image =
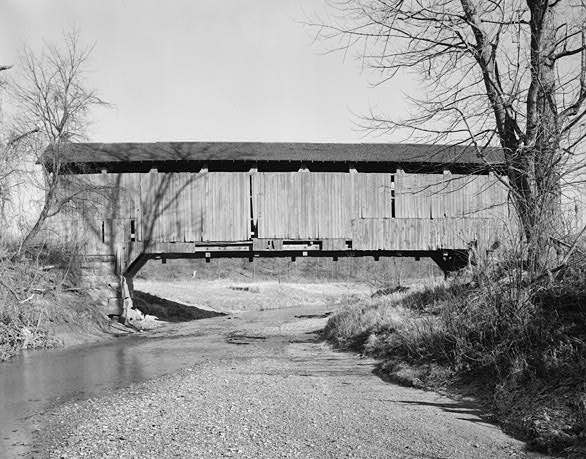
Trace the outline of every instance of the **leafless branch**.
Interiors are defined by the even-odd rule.
[[[21,245],[24,249],[36,237],[47,218],[56,215],[74,196],[67,198],[57,196],[61,180],[63,157],[62,145],[84,138],[89,110],[106,104],[93,89],[89,89],[85,83],[85,69],[94,47],[81,47],[78,33],[74,31],[65,35],[63,45],[46,44],[42,52],[37,53],[27,46],[24,50],[21,61],[22,72],[12,84],[12,94],[19,108],[14,127],[14,134],[10,143],[32,154],[45,165],[44,172],[45,181],[44,186],[45,197],[39,216]]]

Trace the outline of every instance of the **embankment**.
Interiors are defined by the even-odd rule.
[[[447,392],[455,396],[469,395],[481,400],[493,414],[493,419],[507,431],[527,441],[534,450],[579,458],[586,457],[586,296],[584,271],[566,272],[563,280],[547,281],[538,287],[529,283],[517,284],[506,278],[481,278],[463,275],[449,283],[405,293],[394,293],[359,302],[331,317],[324,331],[325,338],[339,348],[350,349],[379,359],[378,372],[381,377],[406,385]]]

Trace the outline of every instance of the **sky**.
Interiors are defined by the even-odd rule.
[[[383,86],[372,87],[377,77],[361,67],[360,62],[351,55],[328,53],[333,45],[314,40],[315,31],[302,23],[309,17],[324,17],[329,13],[322,0],[103,0],[0,0],[0,15],[3,25],[0,35],[0,64],[14,64],[13,72],[17,72],[19,53],[26,44],[38,50],[44,42],[60,43],[64,33],[76,28],[80,34],[82,43],[95,46],[88,68],[88,87],[95,88],[101,97],[112,104],[111,108],[98,110],[92,114],[88,134],[89,140],[101,142],[130,141],[250,141],[333,142],[385,142],[401,139],[369,134],[359,126],[361,116],[374,109],[394,116],[407,110],[404,93],[417,90],[412,78],[399,79]]]

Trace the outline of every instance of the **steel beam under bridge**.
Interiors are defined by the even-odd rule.
[[[331,258],[335,260],[342,257],[373,257],[376,262],[381,257],[404,257],[419,258],[428,257],[435,261],[445,274],[461,269],[469,263],[469,250],[459,250],[402,251],[394,250],[353,250],[350,246],[344,249],[332,250],[324,249],[323,241],[296,241],[289,243],[285,241],[274,241],[266,240],[261,243],[248,241],[237,243],[181,243],[141,242],[131,243],[126,249],[124,275],[130,277],[135,276],[148,260],[187,259],[204,259],[209,260],[223,258],[246,258],[253,262],[255,258],[291,258],[294,262],[297,258],[310,257],[318,257]]]

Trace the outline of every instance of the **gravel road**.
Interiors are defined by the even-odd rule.
[[[315,332],[323,328],[327,319],[313,316],[328,310],[328,306],[313,306],[309,308],[259,312],[199,321],[197,326],[208,331],[201,338],[209,350],[209,358],[181,371],[85,401],[66,403],[45,416],[45,425],[37,435],[33,458],[219,458],[487,458],[528,457],[523,444],[507,436],[497,428],[483,422],[474,404],[454,401],[436,394],[385,383],[372,373],[374,362],[349,353],[337,352],[318,340]]]

